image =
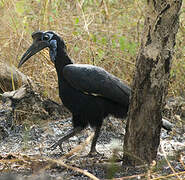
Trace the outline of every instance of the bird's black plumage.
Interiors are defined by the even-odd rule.
[[[103,69],[99,67],[90,65],[74,64],[67,54],[65,45],[63,40],[55,33],[51,31],[44,32],[40,31],[32,33],[33,43],[23,56],[18,66],[19,67],[32,56],[43,49],[49,46],[50,57],[54,64],[58,75],[59,95],[64,105],[71,111],[72,115],[73,130],[67,135],[58,141],[52,148],[61,147],[62,142],[77,134],[78,133],[89,125],[95,129],[95,134],[92,142],[90,154],[96,151],[95,147],[100,131],[102,125],[103,119],[109,115],[112,115],[116,117],[122,118],[126,117],[128,111],[129,103],[129,98],[131,93],[131,89],[119,79],[111,74],[107,72]]]
[[[78,133],[89,125],[95,129],[95,133],[91,147],[91,152],[97,151],[95,149],[97,138],[98,138],[103,119],[109,115],[112,115],[116,117],[125,117],[127,114],[129,103],[129,98],[131,90],[127,85],[123,83],[116,77],[107,72],[103,69],[99,67],[90,65],[74,64],[67,54],[65,45],[63,40],[55,33],[50,31],[46,32],[39,31],[32,34],[33,43],[27,51],[23,56],[18,66],[19,67],[28,59],[35,54],[46,47],[49,47],[50,55],[51,60],[54,62],[58,77],[59,95],[64,105],[71,111],[72,115],[73,130],[66,136],[58,141],[59,142],[53,146],[56,147],[57,145],[61,146],[62,142],[69,138]]]

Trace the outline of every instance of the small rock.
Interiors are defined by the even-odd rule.
[[[13,99],[20,99],[24,97],[25,97],[26,92],[26,88],[25,87],[21,87],[18,91],[17,90],[13,96]]]
[[[16,89],[22,84],[28,84],[28,82],[29,78],[18,70],[17,68],[12,65],[9,65],[3,62],[0,62],[0,84],[1,82],[0,93],[1,93],[9,91],[11,91],[15,88]]]
[[[9,135],[5,128],[1,126],[0,127],[0,140],[4,140],[5,138],[9,136]]]

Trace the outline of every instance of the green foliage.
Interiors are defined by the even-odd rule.
[[[122,51],[127,51],[132,55],[134,55],[132,56],[136,55],[137,44],[134,42],[128,42],[126,38],[127,37],[122,36],[122,38],[121,36],[119,40],[120,48]]]
[[[126,39],[123,35],[122,38],[121,36],[119,40],[120,48],[123,52],[124,51],[126,47]]]
[[[97,42],[97,38],[96,35],[91,33],[90,36],[93,42],[96,43]]]
[[[5,3],[5,0],[1,0],[0,3],[0,7],[4,7]]]
[[[107,172],[106,176],[108,176],[105,178],[110,179],[114,178],[116,173],[119,172],[120,168],[116,163],[116,157],[114,154],[110,160],[109,159],[110,163],[107,168]]]
[[[75,20],[75,21],[76,26],[79,22],[79,20],[78,16]]]
[[[15,11],[16,11],[18,15],[22,15],[25,11],[26,9],[25,8],[26,2],[23,0],[19,1],[18,0],[15,4]]]

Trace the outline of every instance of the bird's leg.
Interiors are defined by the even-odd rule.
[[[91,148],[90,153],[89,151],[89,156],[91,156],[95,154],[99,154],[96,149],[96,143],[100,133],[101,126],[97,126],[99,127],[96,127],[95,134],[92,141]]]
[[[63,151],[62,148],[62,143],[72,137],[79,133],[84,129],[80,127],[76,127],[78,128],[75,128],[68,134],[62,138],[58,140],[58,142],[51,146],[52,151],[53,150],[56,149],[57,146],[59,146],[61,151]]]

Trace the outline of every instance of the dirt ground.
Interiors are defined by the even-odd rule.
[[[16,105],[13,113],[8,103],[11,98],[7,98],[1,103],[0,114],[0,132],[1,136],[0,143],[0,180],[3,179],[41,179],[45,180],[54,179],[78,179],[82,180],[89,179],[110,179],[114,178],[121,179],[146,179],[147,176],[154,179],[158,177],[167,177],[167,179],[185,178],[185,125],[176,119],[182,117],[177,113],[172,120],[174,124],[173,132],[168,132],[162,128],[160,145],[157,159],[151,167],[128,167],[124,166],[124,162],[120,162],[122,155],[124,134],[126,121],[121,119],[116,119],[112,117],[105,119],[97,145],[97,149],[100,154],[91,157],[87,156],[90,149],[91,141],[93,134],[93,130],[88,128],[77,136],[73,137],[68,141],[63,144],[63,152],[58,148],[52,151],[50,148],[52,144],[69,132],[72,127],[70,118],[63,117],[57,114],[54,115],[46,113],[47,117],[34,121],[38,123],[30,123],[27,121],[15,122],[19,115],[14,112],[18,112],[20,104]],[[171,116],[170,111],[169,111],[166,116]],[[169,103],[169,105],[174,100],[170,100]],[[11,119],[12,117],[14,121],[13,123]],[[26,117],[22,115],[21,117]]]

